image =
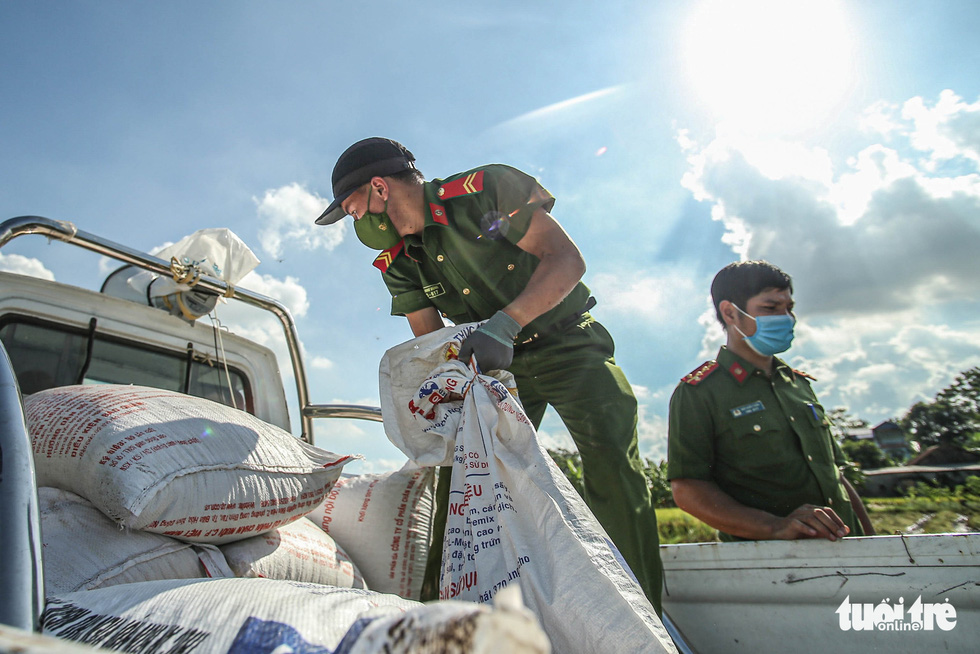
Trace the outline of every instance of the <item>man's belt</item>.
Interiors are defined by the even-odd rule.
[[[590,296],[584,306],[581,310],[568,316],[546,328],[521,341],[515,343],[516,348],[526,347],[554,334],[560,333],[571,327],[579,322],[583,315],[597,304],[596,298]]]

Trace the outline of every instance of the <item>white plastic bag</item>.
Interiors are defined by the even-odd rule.
[[[155,256],[171,263],[172,275],[163,276],[147,271],[141,271],[129,277],[126,282],[131,288],[149,299],[151,304],[191,321],[209,313],[216,305],[218,297],[215,293],[194,288],[201,274],[235,284],[258,265],[259,260],[243,241],[228,228],[201,229],[158,252]]]
[[[190,269],[196,268],[203,274],[234,284],[239,281],[259,264],[259,260],[245,243],[228,228],[210,228],[196,231],[177,242],[157,252],[155,256],[166,261],[176,259],[177,263]],[[190,290],[191,285],[178,283],[172,279],[163,278],[150,286],[150,296],[157,297]],[[149,282],[144,276],[157,277],[154,273],[145,272],[130,278],[129,282],[134,288],[145,289]]]
[[[500,380],[476,373],[459,361],[446,361],[419,379],[418,368],[445,356],[446,342],[454,342],[458,334],[451,329],[430,334],[388,350],[382,363],[382,407],[386,425],[396,425],[398,441],[406,443],[407,454],[439,465],[450,451],[453,470],[439,598],[488,602],[506,585],[520,585],[525,603],[539,618],[556,651],[570,654],[608,651],[641,652],[677,651],[655,612],[595,517],[539,444],[534,430],[517,400]],[[414,394],[409,379],[395,380],[396,371],[416,375]],[[438,404],[419,402],[431,396],[443,398]],[[386,386],[386,370],[392,382]]]

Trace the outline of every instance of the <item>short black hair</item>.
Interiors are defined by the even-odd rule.
[[[421,184],[425,182],[425,177],[417,168],[411,168],[410,169],[402,170],[387,176],[399,181],[411,184]]]
[[[763,260],[733,262],[718,272],[711,283],[711,294],[717,318],[721,324],[725,325],[719,306],[722,301],[727,300],[745,311],[748,300],[767,289],[774,288],[779,290],[788,289],[791,294],[793,290],[791,277],[775,265]]]

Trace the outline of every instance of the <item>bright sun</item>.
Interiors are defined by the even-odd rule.
[[[685,70],[690,85],[713,116],[740,129],[755,131],[794,132],[809,129],[826,119],[851,86],[853,72],[852,41],[844,12],[836,0],[705,0],[692,15],[683,38]]]

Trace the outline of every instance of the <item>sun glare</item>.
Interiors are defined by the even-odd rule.
[[[717,119],[742,130],[777,132],[799,132],[814,128],[827,119],[850,87],[853,69],[851,37],[844,12],[835,0],[705,0],[692,15],[682,39],[686,78],[699,102]]]

